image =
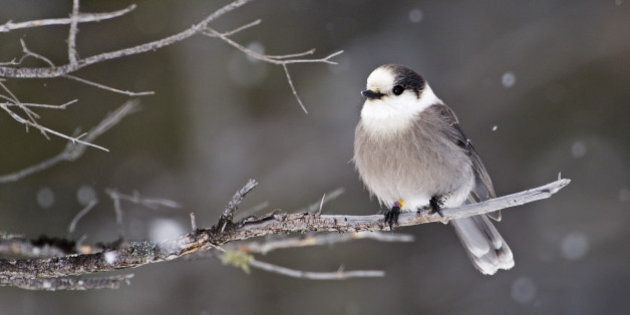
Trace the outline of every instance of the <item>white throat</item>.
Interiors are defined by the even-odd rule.
[[[419,97],[419,99],[413,91],[406,91],[402,94],[398,96],[392,95],[385,95],[380,99],[366,100],[361,111],[361,122],[365,129],[367,131],[374,135],[381,136],[393,134],[407,129],[411,126],[417,115],[430,106],[443,103],[433,92],[430,86],[426,84]]]

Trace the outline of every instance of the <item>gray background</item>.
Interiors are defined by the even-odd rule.
[[[630,306],[630,249],[628,245],[630,216],[629,135],[630,93],[630,1],[282,1],[260,0],[221,18],[214,26],[224,31],[261,17],[263,24],[235,37],[239,42],[275,55],[316,48],[321,56],[343,48],[338,67],[319,64],[290,66],[294,81],[311,114],[302,113],[288,88],[281,68],[250,60],[222,42],[198,36],[160,51],[92,66],[77,74],[124,89],[155,90],[157,95],[142,98],[143,109],[97,140],[113,152],[88,151],[78,162],[67,163],[0,189],[0,230],[36,237],[40,234],[66,236],[65,229],[86,196],[94,193],[101,202],[80,224],[76,235],[87,234],[90,242],[113,240],[117,235],[112,206],[103,191],[107,187],[180,201],[185,208],[152,210],[125,204],[125,233],[131,239],[163,237],[188,230],[188,211],[196,211],[199,225],[212,225],[232,193],[252,176],[262,183],[244,204],[244,209],[268,200],[271,208],[296,209],[319,199],[324,192],[344,186],[347,193],[323,209],[328,213],[374,214],[380,207],[368,197],[350,163],[354,128],[362,101],[359,94],[371,69],[390,61],[410,66],[428,78],[435,92],[457,111],[464,128],[482,156],[500,195],[552,181],[560,172],[574,182],[554,198],[507,211],[499,227],[515,253],[516,268],[490,277],[481,276],[472,266],[450,228],[437,224],[400,229],[417,237],[416,243],[390,244],[359,241],[338,246],[280,251],[260,259],[303,270],[334,271],[342,264],[348,269],[384,269],[386,278],[327,282],[305,281],[257,271],[249,275],[214,260],[155,264],[136,270],[132,285],[115,291],[67,292],[32,292],[0,287],[0,314],[64,313],[197,314],[259,313],[278,314],[415,314],[563,314],[621,313]],[[78,46],[82,57],[163,37],[189,27],[226,1],[141,1],[136,11],[116,20],[80,26]],[[8,84],[23,101],[59,103],[78,97],[80,101],[64,112],[45,112],[44,123],[69,133],[77,127],[89,128],[127,98],[57,78],[53,80],[11,80]],[[27,132],[4,114],[0,119],[0,174],[12,172],[59,152],[65,144],[56,138],[48,142],[36,132]],[[20,54],[19,38],[24,38],[32,50],[50,56],[58,65],[65,62],[67,26],[0,34],[0,61]],[[68,16],[70,1],[1,1],[0,21]],[[124,8],[126,1],[93,1],[82,6],[83,11],[101,11]],[[43,199],[52,192],[53,204]]]

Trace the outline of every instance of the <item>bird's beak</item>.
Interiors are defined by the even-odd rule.
[[[363,96],[369,99],[379,99],[383,96],[386,94],[384,94],[379,92],[375,92],[371,90],[365,90],[360,93],[363,95]]]

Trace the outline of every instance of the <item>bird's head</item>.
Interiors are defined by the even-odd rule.
[[[387,64],[376,68],[367,78],[367,89],[361,92],[366,99],[361,112],[361,116],[364,126],[373,131],[386,133],[403,129],[409,126],[416,116],[428,106],[441,102],[434,94],[425,80],[414,71],[404,66],[392,64]]]

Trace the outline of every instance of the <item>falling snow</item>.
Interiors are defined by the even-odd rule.
[[[590,247],[588,239],[583,233],[574,232],[570,233],[563,238],[561,242],[561,252],[563,257],[568,260],[577,260],[584,257],[587,253]]]
[[[247,45],[247,49],[259,54],[265,54],[265,50],[264,45],[257,41],[255,41]],[[253,62],[251,63],[259,62],[259,60],[247,54],[246,57],[248,61]]]
[[[159,242],[178,237],[186,232],[181,224],[171,219],[160,219],[152,220],[149,231],[150,239],[155,242]]]
[[[423,17],[423,11],[422,11],[419,9],[411,9],[413,10],[409,11],[409,18],[410,22],[414,23],[418,23],[422,21]]]
[[[506,72],[502,75],[501,80],[501,82],[504,87],[507,88],[511,88],[516,82],[516,76],[511,72]]]
[[[571,147],[571,155],[575,158],[581,158],[587,153],[587,149],[585,144],[584,143],[580,141],[577,141],[573,143]]]
[[[494,125],[491,129],[492,132],[494,132],[498,130],[498,126],[496,125]]]
[[[118,254],[114,251],[109,251],[105,253],[104,256],[105,261],[109,264],[113,264],[116,262]]]
[[[55,199],[54,192],[48,187],[43,187],[37,192],[36,199],[39,206],[44,209],[49,208],[54,204]]]
[[[81,205],[86,206],[94,200],[96,199],[96,193],[93,187],[89,185],[82,185],[77,191],[77,200]]]
[[[511,287],[511,295],[514,300],[519,303],[524,304],[528,304],[532,302],[536,298],[537,290],[536,286],[530,278],[526,277],[520,277],[514,281]]]
[[[234,52],[227,62],[228,78],[233,82],[239,85],[249,87],[259,83],[266,77],[268,66],[266,63],[259,62],[254,58],[247,54],[244,59],[242,54],[238,52]],[[265,50],[263,45],[258,42],[253,42],[246,46],[249,49],[257,53],[264,53]]]

